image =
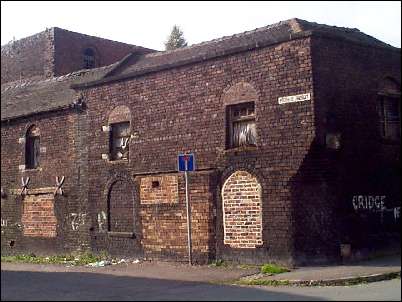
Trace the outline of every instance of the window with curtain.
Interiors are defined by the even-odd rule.
[[[234,148],[244,146],[256,146],[256,134],[255,113],[255,109],[254,102],[248,102],[250,103],[245,103],[228,106],[227,110],[228,120],[228,148]]]

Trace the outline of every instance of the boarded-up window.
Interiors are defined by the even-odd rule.
[[[242,146],[252,146],[256,145],[256,132],[255,115],[255,111],[254,102],[247,102],[249,103],[244,103],[233,105],[227,107],[228,129],[227,128],[228,144],[228,148],[234,148]]]
[[[115,160],[128,159],[129,151],[130,127],[130,122],[124,122],[120,123],[111,124],[110,141],[110,159]]]
[[[35,126],[31,126],[28,130],[26,135],[25,154],[25,167],[28,169],[34,169],[38,167],[39,166],[40,144],[40,134],[39,129]]]

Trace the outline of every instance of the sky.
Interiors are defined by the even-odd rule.
[[[1,45],[38,33],[52,27],[57,27],[81,33],[159,50],[164,50],[164,44],[174,24],[180,27],[189,45],[246,31],[296,17],[309,21],[331,25],[355,28],[395,47],[401,47],[401,1],[209,1],[109,1],[26,1],[1,1]]]

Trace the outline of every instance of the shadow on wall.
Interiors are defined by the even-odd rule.
[[[291,191],[293,204],[294,230],[295,241],[294,246],[295,260],[300,265],[330,262],[338,262],[342,260],[341,249],[341,244],[351,244],[351,253],[348,257],[366,258],[396,246],[400,248],[400,198],[401,194],[400,183],[401,179],[400,170],[400,164],[399,160],[381,160],[381,155],[387,154],[384,150],[385,146],[374,140],[370,142],[365,142],[364,148],[358,147],[364,143],[356,141],[343,141],[343,147],[338,150],[328,150],[323,144],[316,140],[311,144],[309,152],[303,161],[298,172],[291,181]]]

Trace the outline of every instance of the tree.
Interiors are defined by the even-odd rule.
[[[168,38],[167,42],[165,44],[165,49],[167,50],[171,50],[187,46],[187,42],[183,36],[183,33],[178,26],[174,25],[170,35]]]

